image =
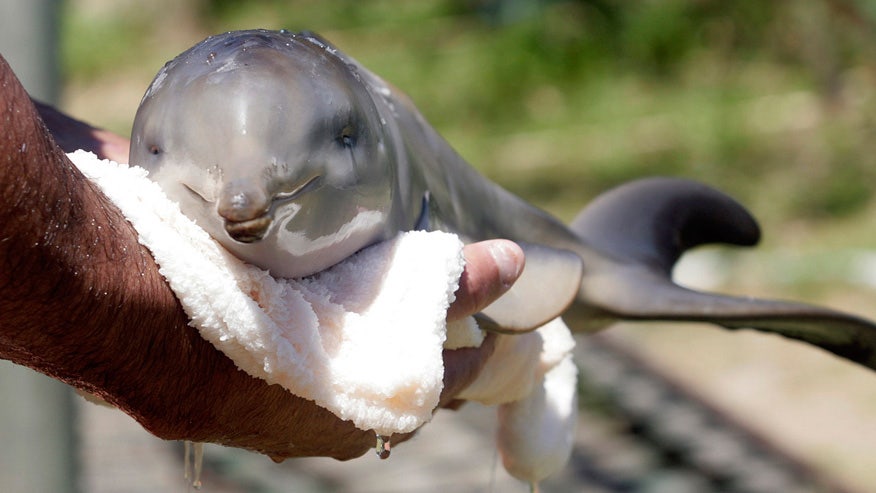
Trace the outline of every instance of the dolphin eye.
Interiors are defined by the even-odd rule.
[[[354,129],[351,125],[346,125],[341,131],[338,139],[341,145],[345,147],[352,147],[356,145],[357,138]]]
[[[159,155],[162,151],[162,150],[158,145],[154,144],[153,144],[149,146],[148,150],[150,154],[155,155]]]

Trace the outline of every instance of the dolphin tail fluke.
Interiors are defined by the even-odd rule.
[[[749,328],[774,333],[813,344],[860,364],[876,369],[876,325],[867,320],[837,311],[801,303],[737,297],[691,290],[675,284],[671,278],[671,271],[678,258],[688,249],[705,243],[726,243],[745,246],[757,244],[760,235],[757,223],[744,207],[726,195],[702,184],[685,180],[665,178],[652,178],[629,183],[601,195],[576,218],[571,228],[592,251],[583,253],[585,270],[574,313],[582,331],[594,330],[619,320],[653,320],[710,322],[730,329]]]

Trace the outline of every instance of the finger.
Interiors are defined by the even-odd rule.
[[[510,288],[523,271],[525,260],[523,250],[516,244],[508,240],[489,240],[468,245],[464,249],[466,264],[456,292],[456,299],[450,307],[447,316],[448,321],[460,319],[478,312],[495,300]]]
[[[463,348],[452,350],[444,350],[443,355],[445,367],[444,384],[440,400],[439,407],[446,407],[455,401],[455,397],[473,381],[480,373],[489,358],[495,350],[496,334],[490,333],[479,347],[471,348]]]

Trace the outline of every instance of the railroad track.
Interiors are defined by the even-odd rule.
[[[610,439],[615,444],[578,442],[570,466],[558,488],[571,486],[575,475],[581,485],[592,484],[610,492],[785,493],[854,493],[849,488],[775,445],[769,440],[709,403],[690,389],[660,371],[628,347],[606,333],[586,338],[579,338],[575,359],[581,370],[581,401],[584,414],[581,426],[587,426],[588,417],[609,422],[613,435]]]
[[[858,493],[777,446],[659,370],[609,333],[579,338],[575,358],[581,370],[581,415],[574,452],[566,468],[543,484],[541,493]],[[294,459],[279,465],[260,455],[211,445],[206,450],[203,492],[216,493],[330,492],[335,493],[427,493],[444,490],[458,492],[527,492],[529,488],[504,474],[494,451],[495,412],[482,406],[466,405],[457,413],[443,412],[412,441],[399,447],[390,459],[382,462],[371,454],[343,464],[329,459]],[[160,490],[186,491],[182,476],[182,447],[149,437],[137,424],[120,413],[82,402],[82,413],[99,413],[83,431],[89,435],[84,461],[89,492],[137,493]],[[100,434],[95,427],[104,427],[115,421],[113,434]],[[126,481],[122,490],[114,471],[134,480]]]

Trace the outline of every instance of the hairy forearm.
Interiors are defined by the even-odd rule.
[[[104,347],[117,344],[120,337],[118,326],[121,320],[142,320],[151,307],[130,305],[120,298],[128,292],[120,287],[131,268],[144,282],[133,282],[132,289],[155,289],[153,310],[158,313],[161,307],[161,292],[151,281],[149,259],[139,248],[129,228],[78,173],[55,145],[34,113],[34,108],[9,71],[5,69],[0,76],[0,102],[6,135],[0,142],[0,186],[4,204],[0,211],[1,242],[0,247],[0,298],[4,315],[0,332],[3,348],[15,348],[14,360],[102,394],[87,374],[100,371],[98,362],[87,361],[85,356],[100,353]],[[131,330],[130,336],[136,339],[136,331]],[[83,352],[85,343],[92,347]],[[144,313],[127,313],[134,310]]]
[[[0,211],[0,336],[0,356],[35,369],[97,395],[129,413],[157,436],[217,442],[256,449],[274,455],[327,455],[346,457],[360,453],[370,445],[368,434],[342,422],[311,403],[295,398],[280,388],[245,375],[186,324],[186,318],[150,256],[137,242],[136,233],[115,208],[76,170],[50,138],[31,102],[0,58],[0,106],[6,137],[0,139],[0,192],[4,204]]]

